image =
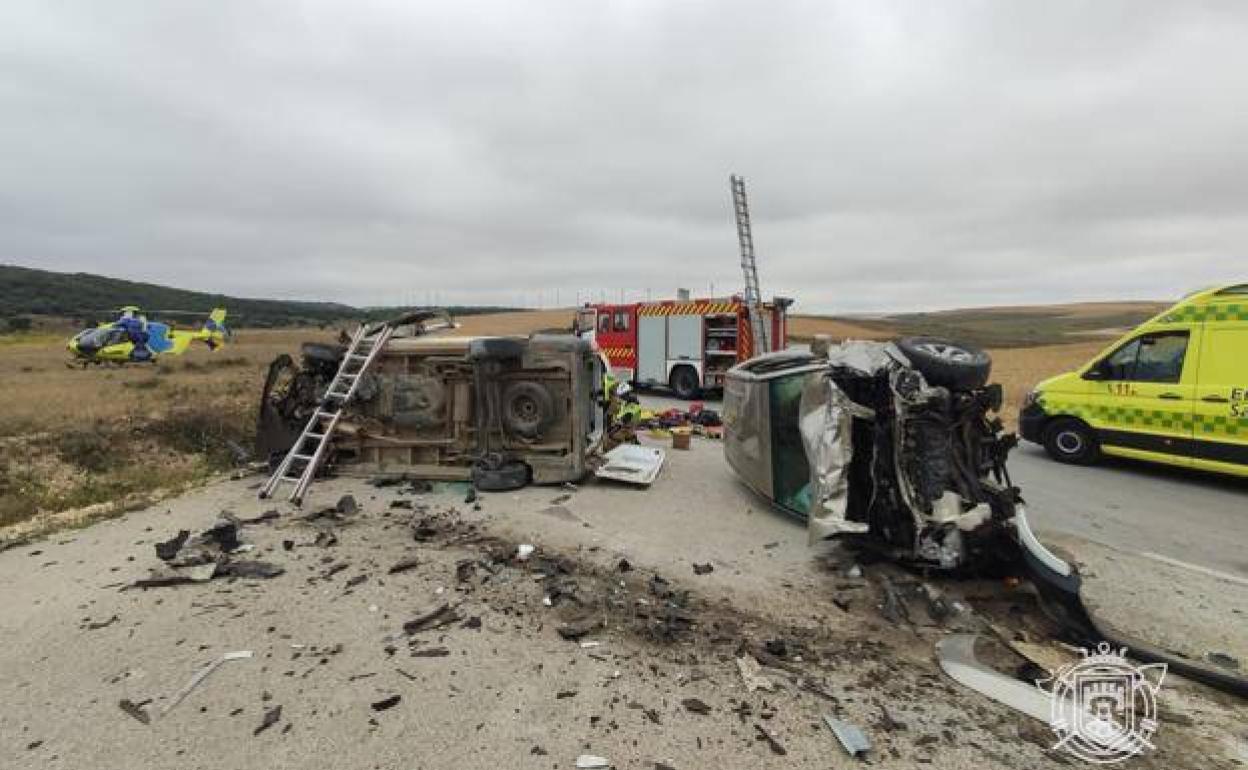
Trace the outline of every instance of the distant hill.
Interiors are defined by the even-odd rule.
[[[63,273],[0,264],[0,319],[31,315],[64,317],[85,320],[105,320],[113,309],[132,304],[148,309],[206,312],[215,307],[225,307],[229,312],[229,325],[236,327],[265,327],[321,324],[346,319],[377,319],[399,314],[400,308],[359,308],[337,303],[244,298],[193,291],[84,273]],[[454,314],[463,315],[504,310],[508,308],[456,307],[447,309]]]
[[[1112,339],[1160,312],[1173,303],[1136,301],[1083,303],[1059,305],[974,308],[934,312],[897,314],[869,317],[795,316],[790,319],[790,336],[796,339],[807,339],[818,333],[828,334],[835,338],[889,339],[901,336],[932,336],[958,340],[987,347],[1025,347]]]

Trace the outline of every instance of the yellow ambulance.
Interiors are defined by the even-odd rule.
[[[1089,464],[1105,454],[1248,476],[1248,284],[1235,284],[1196,292],[1128,333],[1080,369],[1045,380],[1028,395],[1020,415],[1020,432],[1025,440],[1041,444],[1056,461]]]

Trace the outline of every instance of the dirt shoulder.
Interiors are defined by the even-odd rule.
[[[602,755],[618,768],[825,767],[851,763],[820,719],[828,713],[861,725],[875,745],[871,763],[886,767],[1047,767],[1073,761],[1051,753],[1049,728],[987,700],[945,678],[934,661],[933,643],[951,630],[977,628],[987,618],[1039,640],[1044,628],[1026,594],[984,581],[938,584],[952,598],[977,612],[936,621],[911,601],[907,620],[884,619],[877,607],[884,578],[903,588],[919,580],[881,564],[861,564],[841,549],[808,550],[801,526],[771,512],[730,477],[715,443],[697,442],[692,452],[673,453],[660,479],[647,491],[592,484],[577,489],[533,488],[467,503],[460,489],[416,493],[343,478],[318,485],[303,514],[277,506],[280,515],[240,528],[252,549],[241,557],[266,561],[285,569],[272,579],[217,578],[208,582],[142,590],[125,588],[159,563],[153,546],[182,530],[203,531],[226,509],[244,520],[275,507],[254,499],[254,479],[218,484],[122,517],[0,553],[0,658],[6,705],[0,715],[4,767],[203,768],[573,767],[579,754]],[[1144,767],[1233,767],[1246,709],[1200,687],[1175,683],[1156,739],[1157,753],[1135,764]],[[242,650],[254,657],[225,663],[164,717],[144,725],[117,706],[125,698],[159,712],[198,669],[227,652]],[[746,690],[736,659],[746,653],[761,661],[775,691]],[[359,512],[308,518],[348,492],[359,502]],[[449,608],[420,629],[403,627],[443,605]],[[519,542],[537,546],[525,562],[514,557]],[[391,575],[392,566],[413,558],[416,564]],[[274,724],[255,733],[280,704]]]

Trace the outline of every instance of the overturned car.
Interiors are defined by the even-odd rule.
[[[748,485],[790,513],[807,518],[811,541],[837,536],[858,537],[902,560],[948,569],[981,567],[1016,554],[1020,523],[1026,529],[1018,490],[1011,484],[1005,462],[1016,441],[994,414],[1002,404],[1001,386],[988,384],[991,362],[986,353],[973,347],[927,338],[911,338],[892,343],[856,341],[834,346],[818,341],[811,352],[788,351],[757,357],[730,370],[725,393],[725,454],[730,465]]]
[[[581,479],[604,434],[605,416],[601,395],[604,367],[590,343],[569,335],[534,335],[528,338],[430,336],[417,327],[392,335],[361,379],[334,430],[328,464],[342,473],[472,481],[484,490],[511,489],[530,483],[559,483]],[[298,365],[289,355],[279,356],[270,366],[261,399],[257,439],[257,454],[276,466],[296,442],[305,425],[327,401],[327,391],[342,363],[347,346],[305,343]]]

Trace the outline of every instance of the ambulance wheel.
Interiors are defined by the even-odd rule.
[[[1070,418],[1058,418],[1049,423],[1043,434],[1043,443],[1047,453],[1056,461],[1071,464],[1091,464],[1099,458],[1100,452],[1099,444],[1092,430],[1083,422]]]
[[[699,384],[696,370],[692,367],[685,365],[674,367],[670,377],[669,385],[677,397],[683,400],[695,400],[699,394]]]

